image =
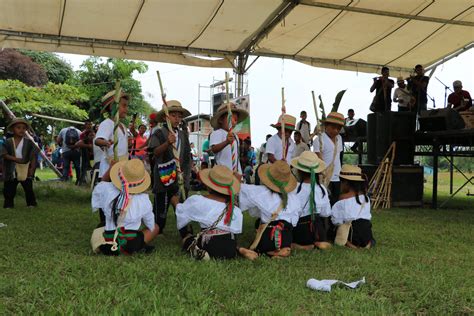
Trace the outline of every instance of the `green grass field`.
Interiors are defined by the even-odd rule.
[[[196,262],[180,252],[173,211],[169,213],[169,221],[165,234],[155,241],[156,251],[150,255],[110,258],[91,254],[89,241],[91,232],[98,222],[98,215],[90,212],[90,191],[67,184],[43,181],[35,184],[39,207],[34,209],[26,208],[21,188],[16,199],[16,209],[0,210],[0,223],[8,224],[0,232],[2,243],[0,258],[0,314],[210,314],[427,314],[434,315],[457,314],[474,314],[474,200],[463,192],[444,209],[394,209],[373,213],[374,232],[378,245],[375,249],[355,251],[337,247],[328,251],[294,252],[291,258],[283,260],[263,258],[251,263],[242,259],[224,262]],[[330,293],[315,292],[304,287],[309,278],[354,281],[365,276],[367,283],[355,290],[337,287]],[[239,237],[239,244],[248,246],[253,236],[253,220],[246,214],[243,235]],[[442,174],[440,188],[446,189],[447,174]],[[39,172],[40,179],[46,179],[49,172]],[[424,191],[429,193],[431,186],[429,178]],[[440,201],[446,199],[447,193],[440,193]],[[426,202],[430,201],[430,194],[426,194]],[[456,184],[462,183],[457,174]]]

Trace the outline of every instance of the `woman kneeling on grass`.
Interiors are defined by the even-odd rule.
[[[291,173],[289,165],[284,160],[279,160],[271,164],[266,164],[261,166],[258,172],[262,185],[252,185],[242,184],[240,196],[240,207],[245,210],[249,209],[249,212],[252,216],[260,218],[261,224],[257,231],[256,248],[257,253],[266,254],[274,258],[287,257],[291,254],[292,232],[293,226],[297,225],[301,205],[294,191],[297,185],[297,181]],[[259,233],[265,228],[260,240],[258,240]]]
[[[326,164],[313,152],[305,151],[298,157],[293,159],[291,162],[292,167],[296,169],[300,183],[297,189],[297,196],[302,206],[299,216],[300,216],[297,226],[293,230],[293,239],[292,248],[309,250],[315,248],[326,249],[332,246],[328,241],[327,237],[329,218],[331,214],[331,208],[328,191],[324,186],[319,183],[319,173],[326,169]]]
[[[259,256],[256,252],[238,246],[234,234],[240,234],[242,230],[243,217],[242,212],[234,203],[235,196],[240,192],[240,182],[234,175],[230,169],[222,165],[218,165],[211,169],[204,169],[199,172],[200,179],[207,188],[209,192],[208,196],[194,195],[188,198],[184,203],[178,204],[176,206],[177,226],[181,236],[184,250],[191,252],[192,256],[197,259],[232,259],[236,257],[237,253],[248,259],[253,260]],[[188,225],[192,221],[200,223],[201,231],[197,237],[193,236]],[[178,198],[174,198],[171,202],[176,205]]]
[[[92,196],[92,209],[101,208],[104,212],[106,221],[103,236],[105,240],[96,251],[108,255],[116,255],[123,254],[128,255],[143,250],[146,252],[152,251],[153,247],[148,245],[157,235],[159,231],[158,227],[155,223],[152,204],[147,193],[143,192],[150,186],[150,176],[146,171],[143,162],[138,159],[116,162],[104,175],[101,182],[95,187]],[[139,230],[142,223],[147,227],[143,230]]]
[[[335,244],[342,246],[346,246],[352,248],[369,248],[375,246],[375,241],[372,234],[371,213],[370,201],[367,195],[367,183],[365,174],[362,174],[360,167],[349,165],[344,165],[341,170],[340,174],[341,182],[341,191],[340,200],[332,207],[332,220],[333,224],[338,226],[336,235]]]

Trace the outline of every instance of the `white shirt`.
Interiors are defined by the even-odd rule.
[[[266,152],[266,143],[264,143],[260,146],[259,151],[261,154],[261,163],[267,163],[268,159],[268,156]]]
[[[104,150],[100,149],[102,148],[94,144],[93,145],[93,150],[94,160],[94,164],[100,162],[105,154]]]
[[[18,158],[23,159],[23,155],[22,154],[24,142],[24,138],[22,138],[19,143],[17,147],[16,145],[15,152],[15,157]],[[14,145],[15,140],[13,139],[12,140]]]
[[[308,145],[302,141],[298,144],[295,143],[295,147],[292,158],[295,158],[300,156],[304,151],[308,151],[309,149]]]
[[[320,186],[316,184],[315,187],[315,194],[314,196],[316,208],[316,212],[319,216],[323,217],[327,217],[331,216],[331,207],[329,199],[329,195],[327,189],[322,185]],[[311,215],[310,210],[310,205],[309,200],[311,189],[310,183],[303,183],[300,192],[296,193],[302,207],[300,211],[300,217],[305,217],[303,216]],[[325,194],[323,198],[323,190]],[[321,186],[324,189],[321,190]]]
[[[273,154],[276,160],[281,160],[283,156],[282,140],[281,139],[278,135],[279,134],[274,135],[268,139],[266,147],[266,151],[267,155],[269,154]],[[287,148],[288,148],[286,156],[286,161],[287,161],[289,165],[293,156],[293,153],[295,149],[295,145],[294,141],[290,138],[289,138],[287,143],[286,144]]]
[[[262,223],[267,223],[271,221],[272,213],[277,210],[281,202],[280,195],[274,192],[262,185],[256,185],[242,184],[239,197],[240,207],[244,210],[248,210],[250,215],[261,219]],[[296,191],[288,193],[288,200],[287,207],[281,211],[275,220],[284,220],[295,226],[297,225],[301,208],[300,202],[296,195]]]
[[[411,98],[410,92],[405,88],[402,88],[398,87],[394,90],[393,99],[399,99],[403,100],[403,103],[398,102],[398,106],[401,107],[408,107],[410,102]]]
[[[355,197],[350,198],[346,199],[340,200],[333,205],[332,210],[332,214],[331,219],[334,225],[340,225],[347,222],[359,219],[371,220],[371,216],[370,209],[371,209],[370,202],[370,198],[367,203],[363,195],[359,195],[359,200],[363,205],[358,204]]]
[[[177,226],[178,230],[184,227],[192,221],[200,223],[201,228],[207,228],[211,226],[227,208],[225,203],[219,202],[200,195],[191,196],[182,203],[178,204],[176,208]],[[239,234],[242,232],[243,217],[241,209],[234,205],[234,207],[232,219],[229,225],[224,224],[225,214],[216,227],[218,229],[230,232],[230,233]]]
[[[155,223],[152,204],[147,193],[141,193],[139,194],[130,194],[131,201],[123,222],[123,226],[128,230],[139,230],[142,223],[150,230],[154,230]],[[93,189],[91,202],[93,210],[100,208],[103,210],[106,220],[105,230],[114,230],[117,228],[113,220],[111,212],[111,202],[117,197],[120,192],[111,182],[106,182],[102,181]]]
[[[321,154],[324,161],[329,168],[329,166],[333,160],[335,144],[333,142],[327,134],[325,133],[321,134],[322,140],[322,146],[323,148]],[[337,135],[337,152],[334,161],[334,165],[333,174],[331,178],[331,182],[336,182],[340,181],[339,175],[341,168],[340,154],[343,150],[342,139],[340,135]],[[320,146],[319,139],[315,139],[317,140],[313,142],[314,153],[320,153]]]
[[[232,161],[232,150],[230,145],[227,145],[219,152],[215,154],[215,161],[217,165],[223,165],[227,167],[231,170],[233,170]],[[210,149],[214,145],[220,144],[226,140],[228,132],[223,129],[219,129],[214,131],[210,134],[210,140],[209,145]],[[242,171],[240,163],[239,152],[239,141],[236,136],[232,145],[235,153],[238,167],[237,170],[239,174],[242,174]]]
[[[100,123],[100,124],[94,141],[101,138],[107,141],[113,141],[114,137],[114,121],[109,118]],[[119,127],[118,130],[118,156],[124,156],[128,155],[128,141],[127,130],[123,124],[121,123],[123,130]],[[109,169],[109,163],[108,158],[113,158],[114,154],[113,145],[111,145],[105,152],[105,153],[102,157],[100,162],[99,177],[102,177],[105,172]]]
[[[303,121],[299,121],[297,125],[297,129],[301,134],[301,135],[303,142],[308,143],[309,143],[310,139],[310,123],[307,121],[306,120],[303,124]]]

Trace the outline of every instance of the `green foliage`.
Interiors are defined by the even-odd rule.
[[[59,84],[49,83],[42,88],[30,87],[19,81],[15,80],[0,80],[0,99],[5,101],[8,105],[11,111],[18,117],[24,117],[34,113],[75,120],[83,120],[87,118],[87,113],[76,106],[75,102],[85,102],[88,98],[86,94],[82,93],[76,88],[66,84]],[[48,125],[53,125],[62,126],[52,121],[46,121],[42,119],[31,118],[33,127],[38,134],[46,135]]]
[[[143,73],[147,71],[146,63],[112,58],[107,59],[104,61],[98,57],[90,57],[81,65],[81,69],[77,71],[76,84],[80,90],[89,96],[89,101],[80,105],[81,108],[87,111],[91,120],[96,121],[100,121],[101,98],[108,92],[114,89],[115,83],[120,78],[122,88],[131,98],[129,105],[129,114],[136,113],[147,115],[153,111],[151,105],[145,101],[141,93],[141,85],[139,81],[133,78],[134,72]]]
[[[27,56],[31,58],[34,62],[40,65],[46,72],[48,79],[48,81],[59,84],[60,83],[65,83],[73,77],[74,73],[71,65],[67,62],[53,53],[47,52],[34,51],[26,50],[19,50],[22,54]]]
[[[343,96],[346,91],[347,90],[342,90],[336,95],[331,112],[338,112],[338,109]]]

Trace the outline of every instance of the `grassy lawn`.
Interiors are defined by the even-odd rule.
[[[375,213],[373,217],[374,233],[378,242],[376,248],[369,251],[353,251],[342,248],[334,248],[328,251],[295,252],[291,258],[284,260],[261,258],[255,262],[240,260],[224,262],[197,262],[180,253],[173,211],[169,215],[169,223],[164,235],[156,240],[156,250],[153,254],[114,258],[92,255],[89,242],[90,235],[98,220],[98,215],[90,212],[90,191],[68,184],[43,181],[35,184],[40,207],[33,209],[26,208],[20,188],[15,210],[0,210],[0,222],[9,225],[0,229],[2,248],[0,256],[0,314],[36,313],[55,314],[141,314],[145,313],[176,314],[433,314],[474,314],[474,206],[474,200],[462,193],[448,205],[449,209],[436,210],[424,209],[393,209]],[[355,290],[335,287],[330,294],[312,291],[304,287],[309,278],[354,281],[365,276],[367,283]],[[253,220],[246,214],[243,235],[239,237],[239,243],[246,246],[251,242],[253,235]],[[426,200],[431,201],[429,178],[425,188]],[[445,190],[447,175],[441,174],[441,187]],[[440,193],[440,202],[447,197],[447,193]],[[47,173],[39,175],[42,180],[46,179]]]

